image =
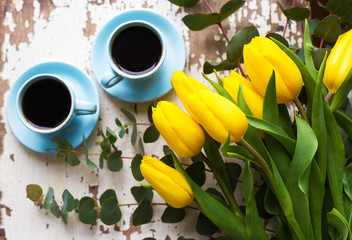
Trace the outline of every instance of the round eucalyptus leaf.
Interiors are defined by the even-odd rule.
[[[245,1],[241,0],[230,0],[222,6],[220,11],[221,19],[222,20],[226,19],[228,17],[234,13],[244,5]]]
[[[29,184],[28,186],[27,184],[26,190],[27,194],[27,198],[28,198],[34,202],[39,201],[42,195],[43,195],[43,191],[41,187],[39,185],[33,184]]]
[[[330,15],[332,16],[328,16],[318,23],[315,27],[313,31],[313,35],[319,38],[323,39],[328,42],[331,43],[335,42],[338,38],[340,34],[340,25],[339,18],[335,15]]]
[[[284,44],[284,45],[288,47],[289,46],[288,42],[285,38],[280,35],[276,33],[269,33],[265,36],[268,38],[273,38],[279,41]]]
[[[234,69],[237,65],[235,62],[231,62],[227,60],[225,60],[221,62],[205,62],[203,66],[203,70],[204,74],[210,74],[214,72],[214,70],[217,71],[230,70]]]
[[[307,8],[298,7],[294,7],[294,8],[284,10],[283,12],[286,17],[292,20],[297,21],[303,21],[309,17],[310,15],[310,10]]]
[[[168,155],[163,156],[160,160],[169,166],[173,168],[175,168],[172,156],[170,155],[172,154],[168,154]]]
[[[131,169],[133,177],[138,181],[142,181],[144,178],[140,170],[141,161],[143,158],[143,156],[139,154],[136,154],[132,160],[131,163]]]
[[[131,188],[131,192],[136,201],[137,202],[139,203],[144,197],[150,200],[150,202],[152,201],[153,197],[153,193],[152,189],[146,188],[141,186],[139,187],[133,187]]]
[[[112,153],[107,160],[109,170],[114,171],[119,171],[121,170],[123,166],[123,162],[121,156],[122,152],[120,151],[116,151]]]
[[[213,234],[219,230],[219,228],[210,221],[204,214],[200,213],[197,220],[196,227],[196,231],[201,235],[208,235],[208,236]]]
[[[93,224],[97,219],[97,213],[95,209],[95,203],[93,199],[89,197],[83,197],[80,201],[79,215],[79,219],[82,223],[87,224]]]
[[[318,49],[313,51],[312,54],[314,65],[316,69],[320,69],[320,67],[324,58],[326,52],[329,51],[328,49],[324,48],[320,49]]]
[[[221,20],[221,15],[217,13],[212,13],[208,14],[198,14],[188,15],[186,16],[182,19],[185,25],[191,30],[195,31],[199,31],[207,27],[220,22]]]
[[[185,209],[183,208],[174,208],[170,206],[168,206],[163,213],[161,217],[162,222],[165,223],[176,223],[182,221],[185,217]]]
[[[238,31],[231,39],[227,47],[227,60],[231,62],[236,62],[240,60],[242,58],[243,54],[243,49],[244,45],[250,42],[255,36],[259,36],[259,33],[256,27],[252,26],[249,26]]]
[[[199,1],[200,0],[168,0],[172,3],[178,6],[185,7],[191,7],[196,5]]]
[[[63,204],[63,206],[68,212],[72,211],[74,209],[75,201],[74,203],[74,198],[70,192],[66,189],[65,189],[62,196],[64,206]]]
[[[232,191],[234,192],[236,188],[239,176],[240,176],[242,170],[240,165],[236,163],[230,162],[226,163],[225,162],[226,170],[227,170],[231,185]]]
[[[153,123],[152,125],[147,128],[143,135],[143,141],[146,143],[152,143],[158,140],[158,139],[160,135],[159,131],[157,129]]]
[[[196,162],[192,164],[185,170],[192,179],[195,182],[200,186],[201,186],[205,183],[206,177],[205,171],[205,167],[203,162]]]
[[[135,227],[136,226],[148,223],[150,222],[153,216],[153,209],[151,205],[151,202],[147,197],[143,198],[139,205],[135,210],[132,217],[132,223]]]
[[[111,189],[106,189],[108,190],[104,191],[104,193],[100,196],[99,201],[100,206],[102,206],[106,200],[107,200],[112,197],[115,198],[117,198],[115,190]]]
[[[122,216],[121,211],[118,205],[118,201],[116,197],[111,196],[102,203],[100,214],[100,218],[103,223],[107,225],[112,225],[120,221],[121,217]]]

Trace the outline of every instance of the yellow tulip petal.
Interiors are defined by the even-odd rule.
[[[142,161],[140,167],[142,174],[146,180],[158,193],[167,203],[173,207],[177,208],[181,208],[191,203],[194,197],[193,193],[191,189],[188,184],[180,173],[176,170],[168,166],[159,160],[149,157],[145,156]]]
[[[203,129],[190,117],[180,108],[176,104],[165,101],[159,101],[157,107],[159,110],[163,112],[163,116],[165,117],[164,122],[155,124],[158,129],[159,124],[167,125],[177,137],[174,137],[167,140],[168,143],[171,142],[175,145],[180,145],[188,149],[181,154],[175,150],[176,153],[183,157],[192,157],[198,154],[201,150],[204,144],[205,138]],[[167,130],[159,130],[162,134],[164,138],[164,131],[168,131]],[[174,148],[169,144],[172,149]]]
[[[352,38],[352,30],[349,31],[339,36],[339,37],[331,51],[327,59],[326,67],[323,80],[326,86],[330,92],[334,93],[338,90],[342,83],[346,78],[348,73],[352,67],[352,44],[351,46]]]
[[[196,80],[188,76],[183,72],[179,71],[175,71],[171,79],[171,82],[173,87],[175,91],[185,108],[192,118],[196,120],[197,122],[197,117],[193,114],[189,107],[189,105],[186,99],[186,95],[189,93],[193,93],[197,92],[202,89],[211,91],[208,88]]]

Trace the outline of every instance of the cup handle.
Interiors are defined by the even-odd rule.
[[[124,78],[113,71],[111,70],[113,69],[108,69],[104,74],[101,79],[101,83],[105,88],[109,88],[117,84],[124,79]]]
[[[76,115],[85,115],[92,114],[96,113],[97,109],[97,108],[96,104],[89,102],[80,100],[76,100],[75,103],[75,111]]]

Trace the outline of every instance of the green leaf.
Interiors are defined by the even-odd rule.
[[[147,197],[143,198],[134,212],[132,218],[132,223],[135,227],[136,226],[148,223],[151,221],[153,214],[153,209],[151,203],[151,202]]]
[[[255,162],[254,158],[247,149],[242,146],[234,145],[235,146],[230,146],[230,137],[229,135],[227,139],[225,142],[221,147],[220,149],[222,152],[224,156],[229,157],[239,158],[239,159],[252,161]]]
[[[331,111],[333,112],[337,110],[343,104],[346,99],[352,88],[352,67],[351,69],[343,82],[335,94],[331,102],[330,107]]]
[[[334,208],[332,211],[327,214],[327,219],[329,224],[337,229],[340,237],[338,239],[346,240],[349,239],[348,236],[351,236],[351,230],[349,227],[349,225],[346,220],[343,216],[338,210]]]
[[[156,106],[150,105],[148,108],[147,113],[149,122],[152,124],[153,124],[152,112],[154,111],[152,111],[153,107],[154,107]]]
[[[264,239],[269,240],[269,238],[265,232],[261,222],[255,200],[253,189],[253,176],[251,170],[250,163],[251,162],[247,161],[246,162],[244,170],[243,188],[244,196],[246,203],[246,226],[247,234],[249,239],[257,239],[255,240]]]
[[[340,29],[340,25],[339,18],[335,15],[331,15],[326,17],[316,25],[313,31],[314,36],[323,39],[328,42],[331,43],[335,42],[340,34],[341,33]]]
[[[66,208],[62,207],[61,210],[61,218],[66,225],[67,225],[67,224],[68,220],[67,222],[68,216],[68,212]]]
[[[337,15],[341,17],[343,17],[350,12],[351,8],[351,1],[349,0],[329,0],[326,5],[325,8],[328,12],[332,12],[332,13]]]
[[[105,224],[107,225],[111,225],[115,224],[120,221],[122,215],[118,203],[118,201],[115,194],[115,198],[114,196],[112,196],[107,199],[101,204],[100,217],[101,221]]]
[[[205,167],[203,162],[196,162],[192,164],[186,169],[187,174],[192,178],[192,180],[200,186],[201,186],[205,183],[206,177],[205,171]]]
[[[219,228],[211,221],[202,213],[199,213],[196,225],[196,230],[198,234],[203,235],[208,235],[208,236],[213,234],[219,230]]]
[[[55,217],[60,218],[61,216],[61,211],[53,195],[52,201],[50,207],[50,211]]]
[[[131,138],[131,144],[134,145],[135,145],[137,138],[137,126],[135,122],[133,125],[133,128]]]
[[[295,118],[297,126],[297,142],[291,165],[287,174],[289,176],[287,179],[286,185],[291,197],[293,203],[295,215],[298,222],[305,236],[309,236],[313,234],[310,212],[309,211],[309,203],[308,192],[310,168],[312,161],[318,147],[318,142],[314,133],[307,122],[298,116],[296,114]]]
[[[40,200],[43,194],[43,190],[42,189],[39,185],[34,184],[30,184],[26,186],[27,199],[28,197],[31,201],[36,202]]]
[[[199,1],[200,0],[170,0],[168,1],[178,6],[183,7],[191,7],[196,5]]]
[[[70,192],[66,189],[65,189],[62,195],[63,203],[63,207],[69,212],[73,210],[74,208],[74,198]]]
[[[295,140],[289,137],[288,136],[281,128],[274,124],[270,122],[260,119],[247,115],[248,124],[254,127],[255,128],[262,130],[272,136],[280,142],[291,155],[293,154],[296,142]]]
[[[121,109],[121,110],[124,114],[132,123],[136,123],[136,119],[134,115],[128,111],[122,108]]]
[[[143,135],[143,141],[146,143],[152,143],[156,141],[157,141],[160,136],[160,134],[158,130],[157,129],[153,123],[152,125],[147,128]]]
[[[336,120],[338,124],[345,132],[352,141],[352,116],[343,111],[339,109],[338,110],[334,112],[334,115]]]
[[[86,158],[87,166],[90,168],[97,168],[97,165],[89,159],[89,155],[88,151],[87,142],[85,137],[83,134],[83,145]]]
[[[352,164],[348,164],[344,169],[343,177],[343,181],[344,191],[349,199],[352,200]]]
[[[140,203],[143,198],[148,198],[151,203],[153,199],[153,193],[152,189],[146,188],[141,186],[139,187],[133,187],[131,188],[131,192],[136,201],[136,202]]]
[[[122,152],[118,150],[112,153],[107,160],[108,168],[110,170],[116,172],[121,170],[123,166],[123,162],[121,157],[122,153]]]
[[[230,0],[221,7],[220,13],[221,17],[221,21],[225,19],[231,15],[239,9],[244,5],[245,1],[241,0]]]
[[[271,38],[273,38],[277,40],[283,44],[287,47],[289,47],[288,40],[287,42],[286,38],[282,37],[282,35],[275,33],[269,33],[265,36],[270,39]]]
[[[142,181],[144,178],[142,174],[141,173],[140,169],[141,161],[143,158],[143,156],[139,154],[136,154],[132,160],[131,164],[131,168],[132,174],[135,180],[140,181]]]
[[[122,127],[122,124],[118,118],[116,116],[115,121],[115,122],[118,127]]]
[[[99,198],[99,202],[100,206],[102,206],[104,202],[110,198],[110,197],[117,198],[115,190],[111,189],[107,189]]]
[[[82,223],[87,224],[92,224],[96,222],[97,218],[97,213],[95,209],[95,203],[93,199],[89,197],[83,197],[80,201],[79,215],[79,219]]]
[[[327,51],[328,53],[329,49],[323,48],[321,49],[314,50],[312,53],[312,56],[315,68],[318,69],[319,69],[323,61],[324,57]]]
[[[247,233],[246,235],[245,225],[242,219],[230,210],[220,202],[205,191],[195,183],[193,181],[188,175],[185,171],[177,158],[173,152],[171,152],[176,165],[178,169],[185,178],[189,184],[194,194],[198,204],[205,214],[215,225],[239,239],[247,239]],[[223,217],[226,216],[226,218]]]
[[[162,222],[165,223],[177,223],[181,221],[185,218],[186,213],[184,208],[174,208],[170,206],[168,206],[163,213],[161,217]]]
[[[208,62],[206,61],[203,66],[203,72],[206,74],[210,74],[214,72],[215,71],[231,70],[235,68],[238,65],[234,62],[232,62],[228,60],[225,60],[221,62]]]
[[[311,118],[312,128],[318,140],[318,149],[316,157],[318,164],[324,180],[325,181],[326,172],[327,164],[327,137],[325,120],[324,111],[324,106],[325,102],[324,97],[322,92],[323,84],[323,75],[325,70],[326,60],[326,55],[325,57],[322,66],[319,72],[315,91],[312,106],[312,113]]]
[[[221,15],[218,13],[213,13],[209,14],[197,14],[189,15],[185,16],[182,20],[187,27],[191,30],[195,31],[199,31],[207,27],[220,22],[221,20]]]
[[[344,214],[343,192],[342,185],[342,180],[343,170],[345,162],[345,151],[343,142],[341,134],[337,123],[327,103],[324,100],[324,110],[325,118],[327,133],[327,173],[329,185],[334,206],[343,216]]]
[[[51,205],[52,203],[54,192],[54,190],[50,187],[49,187],[45,197],[45,200],[43,205],[44,209],[49,210],[50,210]]]
[[[114,144],[117,140],[117,137],[115,133],[108,127],[106,129],[106,134],[108,141],[109,139],[110,144]]]
[[[275,71],[272,71],[272,74],[270,78],[264,95],[263,108],[263,119],[277,125],[278,126],[280,126],[279,114],[279,110],[278,108],[276,90]]]
[[[259,36],[259,33],[256,27],[252,26],[249,26],[238,31],[231,39],[227,47],[227,57],[228,61],[236,63],[238,61],[242,58],[243,54],[243,49],[244,45],[249,43],[255,36]]]
[[[119,137],[122,138],[124,137],[125,133],[125,128],[123,127],[121,127],[119,133]]]
[[[227,170],[229,176],[231,187],[232,192],[234,192],[236,188],[238,180],[239,176],[240,178],[241,170],[241,166],[239,164],[231,162],[227,162],[226,164],[225,162],[225,166]]]
[[[314,61],[312,55],[315,48],[312,43],[309,29],[309,25],[307,20],[305,20],[304,40],[303,41],[304,55],[305,63],[309,72],[314,78],[316,82],[316,80],[318,73],[315,67]],[[312,92],[313,94],[313,91],[316,89],[310,89]],[[310,97],[309,100],[311,99]]]
[[[80,164],[80,161],[72,152],[73,147],[70,142],[63,138],[61,138],[56,136],[51,139],[51,140],[56,146],[56,152],[59,153],[59,152],[63,153],[66,157],[66,161],[72,166],[76,166],[76,165]]]
[[[286,17],[292,20],[297,21],[303,21],[309,17],[310,15],[310,10],[306,8],[299,7],[295,7],[293,8],[284,10],[283,12]]]

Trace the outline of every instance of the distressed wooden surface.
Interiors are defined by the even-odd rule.
[[[52,0],[0,0],[0,173],[0,240],[45,239],[83,239],[141,239],[145,237],[154,237],[158,239],[176,239],[181,235],[198,239],[209,239],[209,237],[197,235],[195,231],[196,215],[193,210],[187,210],[187,220],[177,224],[162,224],[160,219],[164,206],[154,207],[154,215],[152,223],[136,227],[131,225],[131,215],[136,206],[121,207],[123,215],[122,220],[114,226],[106,226],[99,221],[94,225],[85,225],[79,222],[76,213],[69,214],[69,225],[66,225],[45,210],[34,206],[32,202],[26,198],[26,185],[33,183],[41,185],[45,191],[50,186],[54,188],[56,196],[60,197],[66,187],[77,198],[88,196],[96,197],[109,188],[115,189],[120,203],[135,203],[129,188],[140,185],[131,177],[129,160],[125,158],[123,170],[118,173],[113,173],[106,169],[100,170],[91,170],[84,163],[74,168],[61,160],[35,153],[23,147],[12,133],[6,121],[4,105],[10,88],[21,73],[37,63],[54,60],[62,61],[75,65],[93,77],[90,64],[90,54],[95,35],[108,20],[127,9],[140,8],[152,9],[170,19],[182,34],[186,42],[187,54],[187,65],[185,70],[187,74],[203,82],[201,72],[204,61],[220,61],[226,57],[225,40],[217,26],[212,26],[200,32],[191,32],[182,23],[181,18],[190,13],[209,13],[202,2],[193,8],[183,9],[171,4],[166,0],[92,0],[88,1]],[[230,37],[238,30],[251,24],[257,27],[261,35],[271,32],[282,34],[286,19],[282,14],[275,0],[248,0],[243,8],[224,22],[224,27]],[[132,104],[119,101],[109,96],[96,84],[100,95],[101,105],[101,113],[97,128],[113,127],[115,117],[126,120],[120,109],[124,108],[137,114],[137,122],[147,122],[147,108],[158,101],[141,104]],[[302,41],[301,32],[303,26],[293,23],[289,26],[286,36],[290,43],[301,45]],[[164,140],[160,140],[155,144],[145,144],[145,154],[161,157]],[[127,137],[117,143],[125,156],[133,156],[139,150],[132,147]],[[98,140],[96,129],[88,141],[90,150],[100,152],[93,144]],[[174,92],[172,91],[161,99],[179,103]],[[209,2],[217,12],[225,0]],[[292,4],[291,0],[281,0],[283,7],[288,7]],[[145,129],[143,126],[139,126],[139,138]],[[241,192],[237,192],[237,200],[242,201]],[[164,202],[159,197],[155,197],[155,201]],[[212,182],[208,180],[207,185],[213,186]]]

